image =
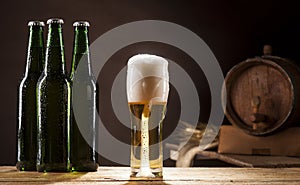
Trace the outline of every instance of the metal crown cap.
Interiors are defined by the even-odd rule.
[[[53,23],[60,24],[64,24],[64,23],[63,19],[57,18],[52,18],[47,20],[47,24],[52,24]]]
[[[44,22],[42,21],[29,21],[28,24],[28,26],[45,26]]]
[[[90,25],[88,21],[77,21],[73,23],[73,26],[76,27],[81,26],[85,27],[89,27]]]

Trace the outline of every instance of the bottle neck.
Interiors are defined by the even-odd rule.
[[[47,39],[46,58],[46,69],[46,74],[55,74],[59,73],[61,74],[65,74],[66,65],[65,63],[64,48],[62,32],[62,28],[61,24],[56,23],[54,24],[49,24],[49,30]]]
[[[72,63],[72,67],[70,75],[70,78],[73,79],[74,75],[80,73],[81,75],[84,74],[90,76],[92,74],[91,70],[90,55],[89,46],[88,31],[88,27],[80,26],[76,27],[75,26],[74,35],[74,41],[73,46],[74,44],[73,52]]]
[[[42,72],[44,65],[44,51],[43,32],[43,27],[41,26],[30,26],[29,29],[29,36],[27,54],[27,61],[26,66],[25,75],[28,75],[30,73],[35,73],[38,75]]]

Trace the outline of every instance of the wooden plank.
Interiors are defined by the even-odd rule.
[[[234,126],[230,125],[222,125],[220,129],[220,133],[218,151],[220,153],[229,154],[252,155],[260,155],[283,156],[291,156],[300,157],[300,142],[299,144],[300,136],[300,127],[291,127],[284,130],[275,134],[270,135],[261,137],[259,137],[247,134],[240,129]]]
[[[196,184],[253,184],[300,184],[300,168],[164,168],[164,176],[163,180],[133,180],[129,178],[130,168],[126,167],[100,167],[97,172],[81,173],[48,173],[26,172],[19,172],[15,170],[15,167],[0,167],[0,184],[50,184],[82,184],[80,185],[89,184],[109,184],[113,185],[120,184],[126,185],[149,184],[175,185],[179,184],[183,185],[187,184],[191,185]]]
[[[197,156],[196,159],[201,159],[204,155],[204,157],[212,159],[216,159],[241,167],[253,167],[270,168],[274,168],[293,167],[300,167],[300,158],[298,157],[277,156],[269,156],[251,155],[247,155],[227,154],[220,154],[215,152],[209,151],[199,151]]]
[[[246,155],[242,155],[226,154],[222,154],[222,155],[227,157],[227,159],[231,158],[232,159],[239,161],[242,163],[246,164],[250,167],[265,167],[269,168],[296,167],[300,167],[300,158],[283,156],[264,156]]]

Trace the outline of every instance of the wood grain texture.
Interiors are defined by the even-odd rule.
[[[299,83],[300,75],[299,68],[293,63],[285,59],[278,57],[270,56],[268,57],[260,57],[252,58],[240,63],[232,68],[227,74],[225,79],[226,83],[227,96],[226,115],[230,122],[234,125],[242,129],[249,134],[256,135],[264,135],[276,132],[277,131],[285,126],[300,120],[299,111],[300,103],[298,100],[297,95],[300,89]]]
[[[252,158],[251,154],[259,159],[261,158],[261,164],[265,163],[264,162],[264,156],[270,157],[270,158],[278,156],[293,156],[299,161],[294,164],[299,165],[300,159],[300,142],[299,144],[300,136],[300,127],[290,127],[275,134],[261,137],[254,136],[244,133],[240,129],[230,125],[222,125],[220,129],[220,135],[219,139],[218,152],[224,154],[239,154],[250,155],[249,158]],[[274,160],[275,163],[282,164],[287,161],[289,161],[289,165],[291,165],[290,160],[287,160],[287,157],[283,157],[283,159],[278,161]],[[273,167],[272,165],[268,167]],[[297,167],[299,166],[292,166]]]
[[[205,184],[217,185],[218,184],[240,184],[265,184],[270,185],[289,184],[293,185],[300,184],[300,168],[164,168],[164,176],[163,180],[134,180],[129,178],[130,168],[126,167],[100,167],[97,172],[81,173],[48,173],[26,172],[18,172],[15,167],[3,166],[0,169],[0,184],[69,184],[78,184],[85,185],[83,184],[129,185],[149,184],[160,185],[183,185],[187,184],[191,185],[198,184],[200,185]]]

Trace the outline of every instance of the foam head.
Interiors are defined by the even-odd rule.
[[[140,54],[132,57],[128,60],[127,69],[127,94],[128,102],[146,102],[153,101],[162,102],[166,102],[168,97],[169,89],[168,61],[161,57],[154,55],[144,54]]]

